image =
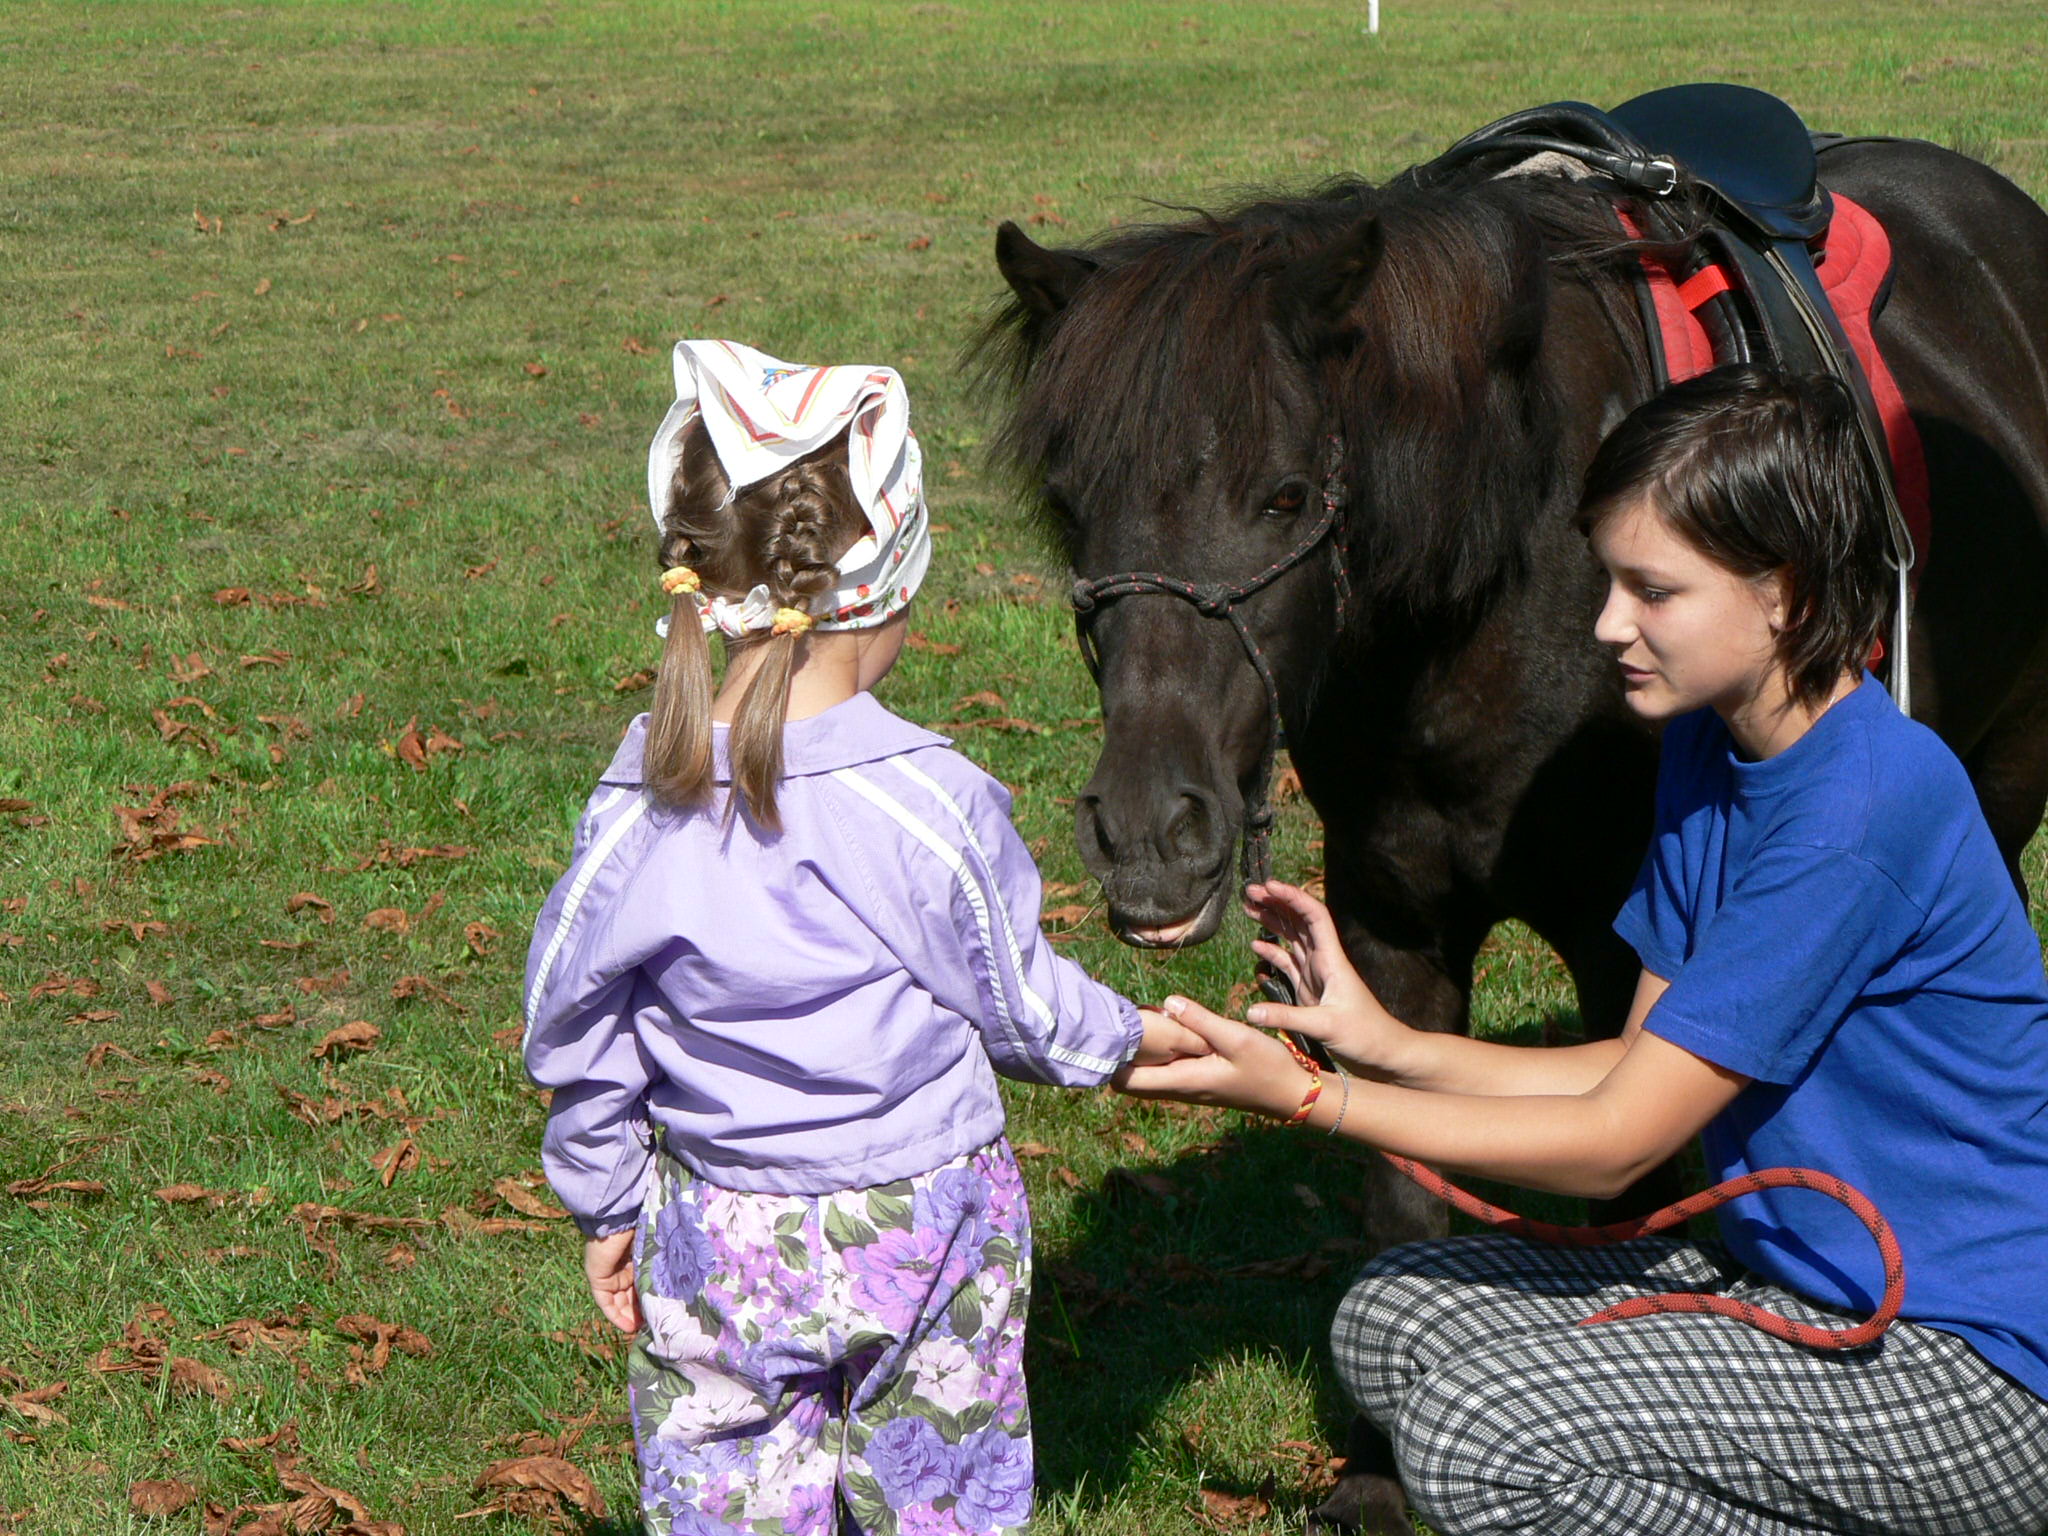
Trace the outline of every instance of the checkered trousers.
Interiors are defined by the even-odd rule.
[[[1778,1536],[1819,1532],[1869,1536],[2035,1536],[2048,1529],[2048,1405],[1994,1369],[1955,1335],[1900,1322],[1872,1349],[1836,1354],[1792,1346],[1728,1318],[1691,1313],[1576,1327],[1587,1314],[1631,1295],[1693,1289],[1738,1297],[1797,1320],[1838,1327],[1845,1319],[1747,1273],[1717,1247],[1655,1237],[1599,1249],[1569,1250],[1496,1235],[1412,1243],[1382,1253],[1353,1285],[1332,1326],[1336,1367],[1356,1404],[1390,1436],[1411,1504],[1443,1536]]]

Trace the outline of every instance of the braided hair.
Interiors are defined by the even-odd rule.
[[[735,497],[702,422],[693,420],[682,435],[659,551],[661,567],[687,566],[697,572],[705,594],[738,598],[762,584],[774,605],[805,611],[836,587],[837,561],[868,527],[849,478],[845,433]],[[712,709],[716,685],[694,594],[675,594],[644,747],[647,781],[659,802],[680,808],[705,802],[713,786]],[[731,777],[739,799],[762,829],[779,831],[775,791],[782,775],[782,733],[790,680],[804,636],[798,632],[726,639],[728,659],[760,646],[766,649],[741,701],[730,736]]]

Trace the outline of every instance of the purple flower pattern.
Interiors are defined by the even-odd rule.
[[[629,1372],[647,1529],[675,1536],[837,1535],[837,1492],[882,1494],[901,1536],[991,1536],[1025,1526],[1032,1506],[1032,1456],[1022,1368],[1023,1318],[1029,1275],[1029,1230],[1021,1177],[1006,1144],[999,1142],[922,1176],[877,1190],[802,1197],[715,1190],[666,1157],[642,1222],[642,1302],[651,1329],[634,1351]]]

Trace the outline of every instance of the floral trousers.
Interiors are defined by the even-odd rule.
[[[652,1536],[980,1536],[1022,1530],[1032,1514],[1033,1463],[1022,1359],[1031,1252],[1022,1176],[1002,1139],[920,1176],[886,1185],[821,1195],[777,1195],[726,1190],[703,1181],[669,1156],[659,1156],[637,1232],[637,1283],[644,1324],[628,1365],[645,1529]]]

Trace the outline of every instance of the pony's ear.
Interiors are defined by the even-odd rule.
[[[1099,268],[1097,260],[1079,251],[1047,249],[1032,241],[1015,222],[1005,220],[997,231],[996,256],[998,267],[1027,312],[1038,322],[1050,319],[1066,307],[1082,284]]]
[[[1286,300],[1295,329],[1304,341],[1337,339],[1355,328],[1349,318],[1380,262],[1384,249],[1384,233],[1377,213],[1360,218],[1308,256],[1295,263],[1284,277]]]

